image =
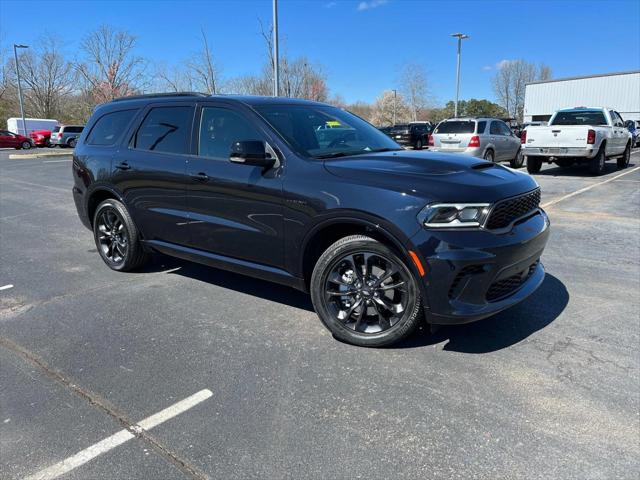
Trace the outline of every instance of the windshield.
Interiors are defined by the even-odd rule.
[[[551,125],[607,125],[607,121],[603,112],[598,110],[594,110],[592,111],[574,111],[558,112],[550,124]]]
[[[345,156],[377,151],[402,150],[400,146],[383,133],[365,121],[350,113],[331,106],[315,105],[258,105],[254,107],[287,142],[293,149],[304,156],[318,158],[327,158]]]
[[[445,121],[438,125],[434,132],[435,133],[455,134],[468,133],[473,133],[475,129],[475,121]]]

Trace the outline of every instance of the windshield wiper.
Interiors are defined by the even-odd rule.
[[[314,158],[320,159],[324,159],[335,158],[354,155],[358,153],[359,152],[334,152],[332,153],[315,156]]]
[[[383,148],[379,149],[367,150],[361,153],[372,153],[385,152],[396,151],[400,151],[405,150],[402,148]]]

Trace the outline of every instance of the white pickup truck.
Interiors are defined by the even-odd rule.
[[[556,164],[561,167],[568,167],[576,163],[588,163],[591,173],[598,175],[602,173],[607,159],[618,157],[617,164],[619,168],[624,168],[629,164],[632,138],[631,134],[625,127],[621,116],[613,109],[580,107],[578,108],[559,110],[552,116],[547,126],[529,126],[522,132],[521,139],[523,155],[527,158],[527,169],[529,173],[536,173],[540,171],[543,161]]]

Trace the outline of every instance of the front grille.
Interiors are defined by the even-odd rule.
[[[518,289],[531,277],[538,263],[537,261],[526,269],[511,276],[493,283],[488,290],[486,296],[487,301],[491,302],[496,301],[505,297],[516,291]]]
[[[541,196],[539,187],[537,189],[523,195],[498,202],[493,208],[485,225],[486,229],[499,229],[507,227],[515,220],[538,208]]]
[[[484,265],[468,265],[461,269],[454,279],[449,290],[448,295],[450,299],[458,294],[457,289],[461,281],[467,276],[482,273],[484,272]]]

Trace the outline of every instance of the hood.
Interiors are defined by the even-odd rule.
[[[537,187],[535,180],[527,174],[490,162],[466,155],[431,152],[409,151],[364,154],[325,161],[325,168],[333,175],[362,184],[373,184],[437,201],[450,202],[491,202],[529,191]]]

